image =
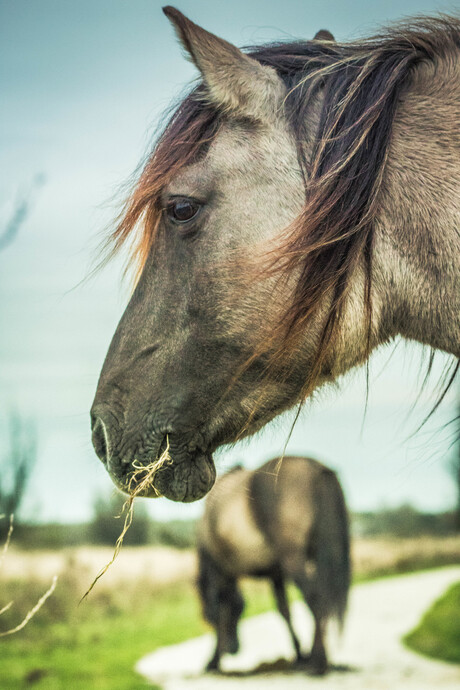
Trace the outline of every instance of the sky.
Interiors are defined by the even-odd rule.
[[[38,456],[25,500],[23,518],[39,520],[81,521],[90,518],[95,496],[113,491],[111,481],[91,448],[89,411],[105,353],[129,295],[129,285],[122,281],[120,261],[116,261],[89,280],[85,280],[95,262],[99,241],[115,216],[123,196],[122,189],[150,145],[162,114],[198,74],[182,53],[158,0],[0,0],[0,234],[22,198],[31,196],[31,209],[15,240],[0,252],[0,460],[8,451],[8,419],[13,409],[35,424],[38,436]],[[364,417],[365,379],[362,371],[345,376],[338,386],[319,393],[298,422],[287,448],[289,452],[313,455],[338,470],[351,509],[367,510],[409,502],[423,510],[443,510],[454,505],[455,487],[447,469],[452,440],[455,399],[452,393],[421,432],[414,433],[435,397],[436,379],[447,359],[439,354],[431,384],[416,400],[422,378],[420,365],[427,353],[419,346],[399,344],[395,350],[386,348],[372,357],[369,406]],[[320,28],[328,28],[339,41],[373,33],[381,25],[405,16],[455,10],[457,4],[425,0],[357,1],[243,0],[178,0],[177,7],[199,24],[240,46],[278,39],[311,38]],[[283,416],[251,440],[216,454],[219,472],[240,460],[251,468],[282,452],[289,429],[289,417]],[[196,517],[204,504],[181,505],[159,499],[147,501],[150,513],[157,519]]]

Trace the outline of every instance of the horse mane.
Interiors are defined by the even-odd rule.
[[[305,204],[299,216],[284,230],[276,248],[268,251],[264,274],[297,271],[298,277],[290,304],[269,343],[260,346],[267,353],[276,341],[274,359],[290,352],[299,334],[321,305],[327,305],[313,368],[302,392],[305,396],[314,388],[322,368],[326,365],[339,330],[344,305],[355,269],[365,261],[365,305],[368,323],[367,351],[370,352],[372,261],[374,229],[384,168],[396,109],[417,65],[427,61],[449,60],[460,47],[460,19],[443,15],[435,18],[419,18],[397,25],[374,37],[348,44],[321,40],[272,43],[246,49],[250,56],[275,70],[286,86],[285,113],[297,143],[298,157],[305,182]],[[161,190],[177,172],[203,155],[219,130],[223,115],[206,98],[205,86],[200,84],[181,102],[165,127],[144,167],[109,240],[109,254],[114,253],[136,234],[131,251],[131,259],[138,277],[154,242],[162,211],[160,200]],[[311,154],[304,149],[309,108],[321,92],[323,96],[322,111]]]

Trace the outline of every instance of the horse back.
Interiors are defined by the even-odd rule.
[[[319,462],[310,458],[300,457],[285,457],[281,459],[276,458],[268,462],[251,475],[250,482],[251,503],[256,523],[277,550],[310,550],[317,533],[319,521],[326,519],[331,532],[336,528],[336,504],[340,500],[341,492],[340,485],[334,472]]]

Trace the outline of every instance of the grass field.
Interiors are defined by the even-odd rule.
[[[150,583],[141,580],[134,584],[124,583],[116,590],[100,590],[79,606],[76,582],[63,577],[54,597],[21,634],[1,640],[1,677],[8,690],[23,688],[33,682],[34,686],[51,690],[65,688],[82,689],[132,690],[146,686],[133,670],[134,664],[143,655],[159,646],[171,644],[202,634],[208,629],[201,616],[200,608],[193,583],[185,581],[153,589]],[[267,583],[247,582],[245,586],[249,605],[244,615],[254,615],[273,606]],[[18,594],[17,618],[22,615],[40,594],[37,584],[26,592],[22,589]]]
[[[127,548],[86,600],[79,607],[78,602],[99,567],[105,563],[111,550],[88,548],[59,553],[8,552],[1,580],[0,608],[10,600],[15,600],[14,606],[0,618],[1,631],[16,624],[45,590],[53,573],[60,572],[58,587],[44,607],[20,634],[0,639],[1,669],[1,686],[12,690],[33,687],[49,690],[71,689],[76,690],[133,690],[147,687],[133,670],[134,663],[142,656],[158,647],[178,642],[203,633],[208,629],[203,621],[194,585],[195,559],[193,552],[151,548]],[[356,580],[460,561],[458,539],[356,541],[353,550],[354,571]],[[253,615],[273,607],[269,583],[251,580],[243,583],[247,606],[245,615]]]
[[[408,647],[419,653],[448,662],[460,664],[460,582],[450,588],[426,613],[418,626],[405,637],[404,641]]]
[[[32,679],[34,686],[51,690],[65,688],[76,690],[89,689],[132,690],[146,686],[133,671],[134,664],[139,657],[158,646],[186,639],[204,632],[198,604],[191,583],[185,582],[153,590],[146,581],[140,581],[133,585],[126,583],[122,589],[111,591],[103,590],[78,606],[78,600],[81,590],[71,578],[63,576],[53,598],[21,634],[1,640],[1,686],[11,690],[27,687]],[[39,589],[36,584],[32,590],[18,592],[17,602],[24,611],[38,596]]]

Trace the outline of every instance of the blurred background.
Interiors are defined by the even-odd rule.
[[[165,110],[186,92],[197,71],[183,56],[158,0],[0,0],[0,151],[2,166],[0,193],[0,513],[15,512],[17,547],[68,548],[86,543],[114,544],[121,524],[111,519],[121,505],[109,478],[91,447],[89,410],[106,350],[129,296],[129,281],[122,281],[122,261],[118,259],[94,275],[90,275],[98,259],[98,247],[120,207],[131,175],[153,142]],[[354,371],[307,404],[288,442],[287,452],[316,457],[338,471],[352,512],[354,533],[363,537],[378,533],[408,538],[417,534],[452,535],[458,527],[459,493],[459,449],[457,443],[458,381],[426,424],[418,428],[435,403],[448,358],[437,354],[427,386],[422,385],[430,353],[418,345],[397,343],[376,353],[370,363],[369,402],[365,410],[366,371]],[[329,29],[339,41],[372,34],[378,26],[410,15],[455,11],[457,4],[435,0],[317,0],[251,1],[180,0],[178,7],[198,23],[241,47],[271,40],[310,38],[321,28]],[[193,521],[202,513],[202,502],[188,505],[140,499],[130,544],[168,544],[185,548],[193,543]],[[217,469],[221,473],[237,462],[253,468],[283,451],[293,418],[286,414],[252,439],[217,452]],[[38,568],[24,561],[10,577]],[[78,569],[73,560],[66,560],[69,579]],[[98,566],[87,556],[88,579]],[[144,575],[154,567],[150,561],[139,567]],[[61,565],[51,559],[44,575]]]

